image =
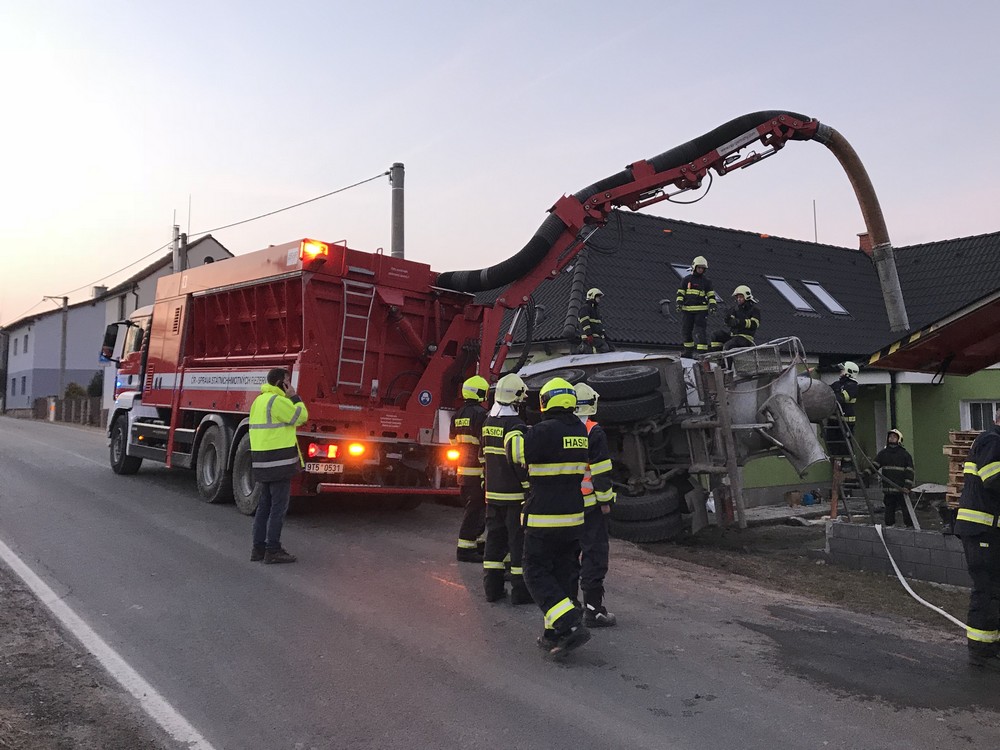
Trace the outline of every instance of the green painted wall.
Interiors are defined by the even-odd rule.
[[[777,456],[761,458],[751,461],[744,469],[743,479],[744,487],[748,489],[788,485],[809,486],[815,483],[829,482],[831,478],[830,464],[826,462],[815,465],[808,470],[804,478],[800,478],[798,474],[786,460]]]

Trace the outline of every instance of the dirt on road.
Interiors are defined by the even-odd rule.
[[[173,746],[138,708],[133,698],[120,689],[88,652],[64,633],[10,570],[0,567],[0,668],[0,750],[47,750],[51,748],[81,750],[138,750]],[[713,528],[679,544],[637,545],[662,559],[678,559],[724,572],[728,578],[743,576],[762,586],[832,604],[862,613],[898,617],[901,629],[912,621],[961,635],[952,623],[913,600],[894,577],[848,570],[826,564],[817,553],[825,547],[825,526],[764,526],[741,531]],[[911,581],[911,585],[921,596],[963,620],[969,603],[967,590]]]

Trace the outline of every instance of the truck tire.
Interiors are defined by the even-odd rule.
[[[655,519],[679,512],[681,505],[681,501],[678,491],[673,486],[668,486],[664,490],[640,496],[633,497],[618,495],[616,501],[611,507],[610,518],[619,521],[642,521]]]
[[[224,442],[222,432],[218,426],[212,425],[205,430],[198,447],[195,469],[197,485],[200,497],[207,503],[223,503],[233,500],[232,474],[227,470],[227,459],[224,449]]]
[[[683,536],[685,529],[683,518],[679,512],[655,519],[643,521],[620,521],[613,518],[609,519],[609,532],[613,537],[631,542],[647,543],[663,541],[675,541]]]
[[[124,414],[120,414],[115,420],[112,426],[110,438],[110,462],[113,472],[120,475],[133,475],[140,469],[142,458],[127,455],[128,433],[128,417]]]
[[[666,411],[662,394],[658,390],[643,396],[622,400],[605,402],[602,398],[598,403],[597,421],[604,424],[620,424],[638,421],[659,416]]]
[[[252,461],[249,434],[243,434],[235,452],[232,475],[232,493],[235,504],[240,513],[250,516],[254,515],[257,509],[263,486],[254,481],[252,474]]]
[[[525,382],[528,389],[536,394],[550,380],[554,378],[562,378],[574,385],[585,380],[587,376],[584,370],[576,368],[565,368],[529,377]]]
[[[588,384],[592,386],[602,399],[626,399],[644,395],[658,389],[661,384],[661,377],[658,368],[646,365],[630,365],[612,368],[591,374],[588,378]]]

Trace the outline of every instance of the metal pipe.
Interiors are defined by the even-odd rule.
[[[391,198],[391,248],[390,255],[394,258],[404,258],[404,165],[398,162],[393,164],[390,170]]]

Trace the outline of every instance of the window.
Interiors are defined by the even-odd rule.
[[[21,384],[21,393],[22,395],[26,395],[26,376],[22,376],[20,386]]]
[[[766,278],[772,285],[797,311],[806,312],[815,312],[815,310],[806,299],[795,290],[788,281],[781,277],[766,276]]]
[[[960,420],[962,429],[981,431],[988,429],[994,422],[997,412],[1000,407],[1000,402],[990,401],[963,401],[961,405]]]
[[[14,340],[14,344],[13,355],[16,356],[18,355],[18,348],[19,340],[20,339],[16,338]]]
[[[840,315],[848,315],[849,313],[819,282],[803,280],[802,283],[812,294],[816,296],[823,305],[832,313]]]
[[[23,347],[23,353],[27,354],[28,348],[28,334],[24,334]]]
[[[690,266],[685,264],[679,264],[675,263],[670,265],[671,266],[680,279],[684,279],[691,271]]]

